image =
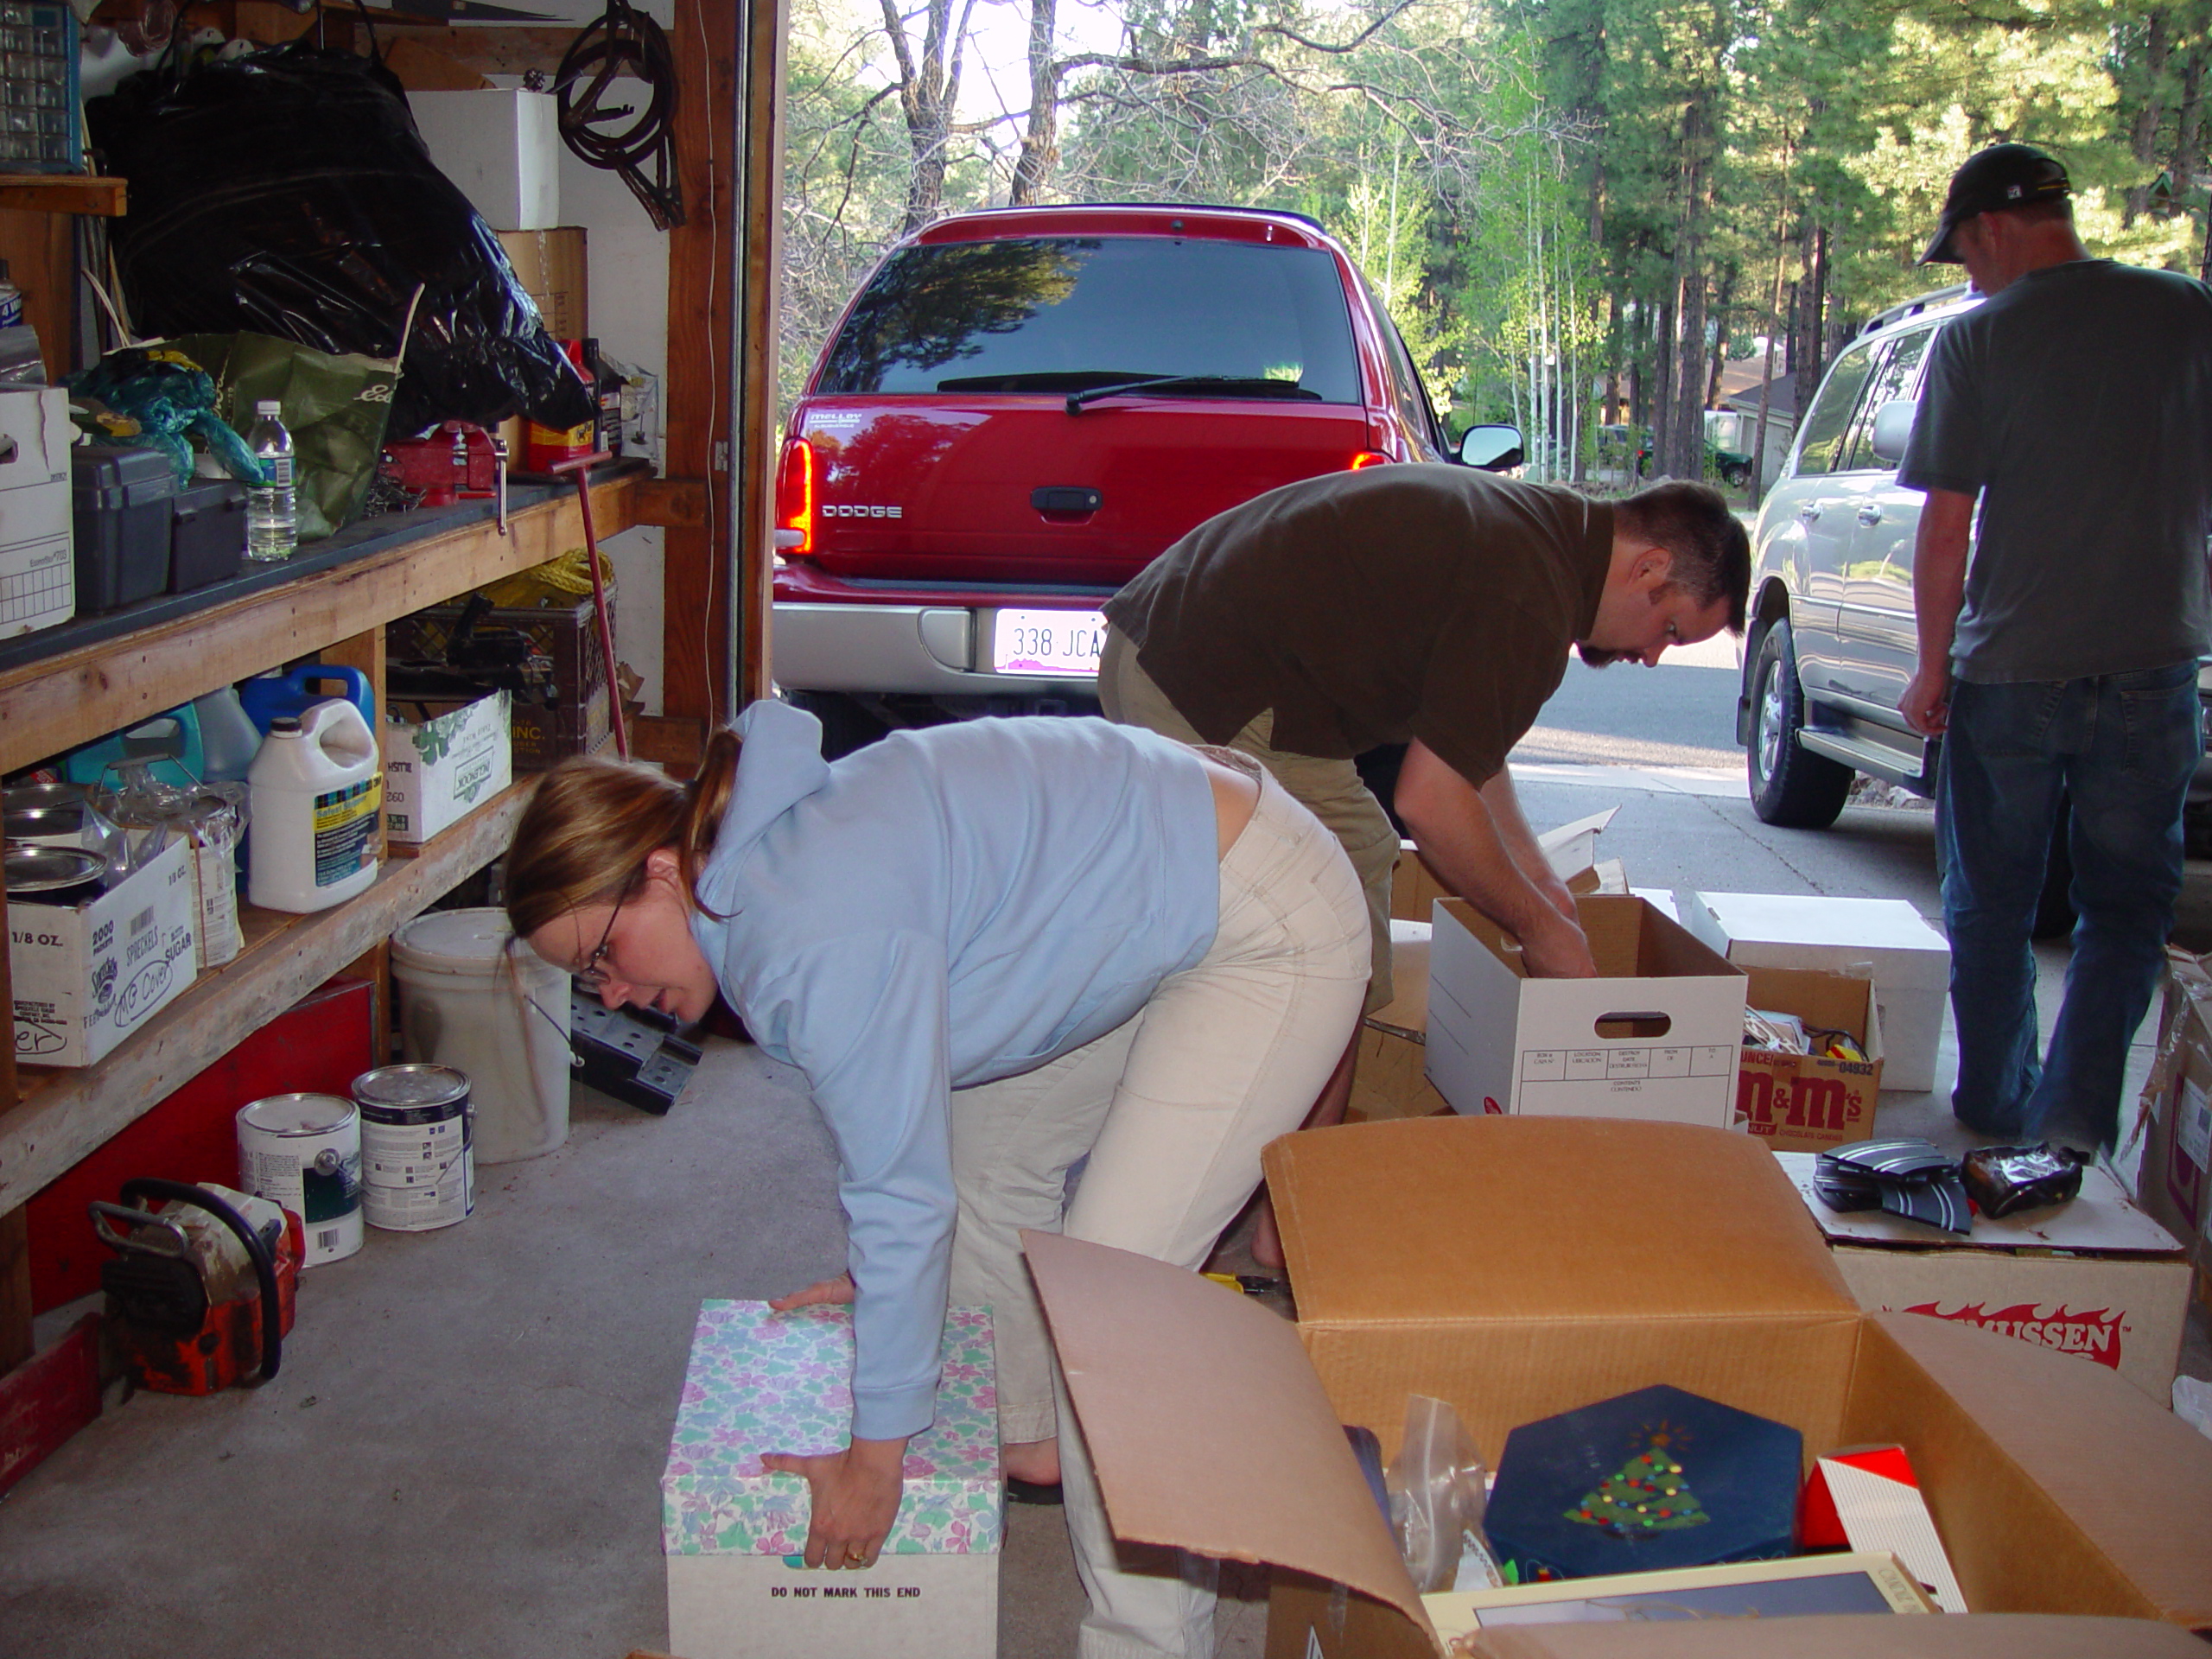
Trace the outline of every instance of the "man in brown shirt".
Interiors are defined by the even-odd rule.
[[[1366,886],[1375,938],[1370,1009],[1390,998],[1388,904],[1398,834],[1352,766],[1357,753],[1389,742],[1408,744],[1393,803],[1436,876],[1521,939],[1530,972],[1566,977],[1595,972],[1568,893],[1550,871],[1514,797],[1506,757],[1560,682],[1570,646],[1595,665],[1622,658],[1656,664],[1665,648],[1743,629],[1750,569],[1748,537],[1718,492],[1699,483],[1664,483],[1611,504],[1450,464],[1411,464],[1322,475],[1268,493],[1198,525],[1109,600],[1099,693],[1110,718],[1253,753],[1339,836]],[[1335,1122],[1350,1091],[1351,1049],[1312,1121]]]

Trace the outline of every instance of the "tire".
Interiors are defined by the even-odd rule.
[[[1803,726],[1804,702],[1788,620],[1778,618],[1760,638],[1751,674],[1751,730],[1747,752],[1747,774],[1753,810],[1761,821],[1781,827],[1818,829],[1831,826],[1843,809],[1854,773],[1851,768],[1799,747],[1797,737]]]
[[[1721,469],[1724,483],[1733,488],[1743,488],[1750,483],[1751,470],[1748,465],[1727,465]]]

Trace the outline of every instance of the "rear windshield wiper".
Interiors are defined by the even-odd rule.
[[[1116,395],[1142,395],[1197,389],[1218,396],[1267,397],[1321,401],[1321,395],[1294,382],[1272,378],[1198,375],[1147,377],[1069,393],[1065,406],[1070,416],[1079,414],[1084,404]]]

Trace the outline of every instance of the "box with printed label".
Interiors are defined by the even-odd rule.
[[[707,1300],[702,1306],[662,1484],[671,1649],[688,1659],[897,1659],[903,1656],[990,1659],[996,1650],[999,1564],[1003,1513],[992,1332],[987,1309],[954,1306],[946,1316],[935,1421],[907,1446],[901,1502],[875,1566],[835,1572],[804,1568],[810,1499],[805,1479],[764,1470],[763,1454],[831,1452],[849,1440],[854,1349],[849,1307],[817,1305],[778,1313],[761,1301]]]
[[[1767,967],[1868,973],[1872,980],[1885,1053],[1884,1087],[1920,1092],[1933,1089],[1949,977],[1948,943],[1910,905],[1902,900],[1796,895],[1696,892],[1677,896],[1682,925],[1740,968]]]
[[[2115,1614],[2191,1629],[2212,1624],[2212,1442],[2107,1369],[1948,1321],[1860,1310],[1777,1160],[1747,1136],[1691,1126],[1569,1119],[1454,1117],[1332,1128],[1279,1138],[1263,1154],[1297,1305],[1298,1325],[1198,1275],[1086,1241],[1031,1232],[1023,1242],[1117,1537],[1273,1566],[1268,1659],[1418,1659],[1459,1651],[1417,1591],[1343,1427],[1365,1427],[1395,1456],[1414,1394],[1443,1400],[1491,1459],[1518,1426],[1661,1382],[1795,1427],[1811,1457],[1869,1443],[1904,1446],[1972,1614]],[[1884,1617],[1853,1638],[1656,1646],[1669,1656],[1891,1653]],[[2016,1645],[1961,1632],[1943,1652],[2011,1653]]]
[[[2169,952],[2170,973],[2162,1007],[2158,1052],[2142,1091],[2135,1127],[2122,1140],[2141,1140],[2142,1153],[2137,1175],[2136,1198],[2145,1210],[2182,1242],[2196,1272],[2196,1296],[2212,1306],[2212,974],[2206,960],[2174,949]]]
[[[76,613],[71,448],[74,437],[66,389],[54,388],[0,388],[0,639],[59,625]]]
[[[1431,950],[1426,1064],[1428,1078],[1460,1114],[1604,1116],[1729,1127],[1734,1122],[1745,986],[1743,974],[1643,901],[1629,895],[1595,893],[1577,898],[1578,912],[1599,970],[1595,979],[1546,979],[1528,974],[1518,941],[1462,899],[1436,903]]]
[[[588,594],[572,606],[494,608],[477,620],[479,630],[512,629],[525,636],[534,653],[551,660],[552,702],[525,694],[513,700],[511,722],[513,770],[519,774],[547,770],[570,754],[596,753],[612,735],[612,707],[594,606]],[[388,652],[396,659],[436,662],[445,659],[465,607],[448,604],[396,619],[387,628]],[[608,622],[620,639],[616,588],[609,582],[607,591]]]
[[[1391,922],[1394,1001],[1366,1015],[1358,1034],[1357,1057],[1344,1121],[1355,1122],[1387,1120],[1450,1112],[1450,1104],[1428,1080],[1425,1070],[1431,925],[1394,918]]]
[[[1749,1007],[1798,1016],[1810,1033],[1837,1032],[1855,1041],[1867,1058],[1855,1061],[1818,1052],[1799,1054],[1746,1046],[1741,1055],[1738,1103],[1738,1122],[1776,1150],[1814,1151],[1872,1137],[1885,1061],[1878,1013],[1871,982],[1864,976],[1752,967],[1747,972]]]
[[[538,231],[556,227],[560,222],[558,100],[553,93],[520,88],[410,92],[407,100],[416,127],[433,162],[495,232]]]
[[[81,1067],[100,1060],[191,983],[195,975],[195,935],[199,919],[192,845],[187,837],[175,836],[160,853],[118,885],[73,907],[11,900],[7,906],[16,1058],[22,1063]]]
[[[385,779],[385,812],[389,840],[400,844],[419,844],[441,832],[512,783],[510,694],[502,690],[469,702],[395,701],[391,713],[399,717],[386,722],[380,734]]]
[[[2168,1232],[2129,1200],[2120,1185],[2100,1166],[2085,1168],[2080,1195],[2072,1201],[1994,1219],[1979,1213],[1964,1237],[1880,1211],[1834,1212],[1813,1193],[1815,1154],[1783,1152],[1776,1154],[1830,1244],[1836,1264],[1862,1308],[1920,1314],[1974,1325],[2110,1368],[2161,1403],[2168,1402],[2187,1317],[2190,1272],[2184,1252]]]

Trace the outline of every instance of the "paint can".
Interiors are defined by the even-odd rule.
[[[360,1117],[353,1100],[331,1095],[290,1092],[251,1102],[237,1113],[241,1189],[270,1199],[302,1218],[306,1236],[305,1267],[312,1268],[350,1256],[362,1247]]]
[[[475,1188],[474,1116],[469,1077],[454,1067],[411,1062],[376,1068],[354,1078],[350,1091],[360,1115],[364,1212],[368,1224],[390,1230],[429,1230],[454,1224],[472,1214]]]

